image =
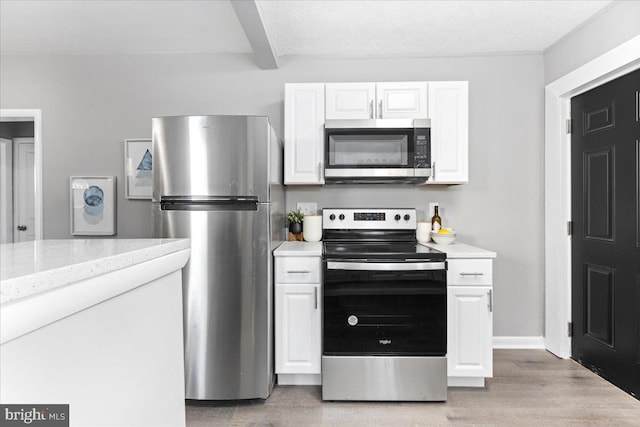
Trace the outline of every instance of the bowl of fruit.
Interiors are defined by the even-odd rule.
[[[442,228],[436,231],[431,231],[431,236],[435,243],[440,244],[449,244],[453,243],[456,239],[457,233],[450,228]]]

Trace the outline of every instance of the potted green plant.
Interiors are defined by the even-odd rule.
[[[299,210],[293,211],[293,210],[288,212],[287,217],[289,224],[289,231],[293,234],[300,234],[302,231],[302,223],[304,218],[304,214]]]

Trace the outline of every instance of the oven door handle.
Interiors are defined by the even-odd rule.
[[[337,262],[329,261],[327,264],[327,270],[347,270],[370,271],[418,271],[441,270],[446,270],[445,262],[395,262],[391,263],[347,262]]]

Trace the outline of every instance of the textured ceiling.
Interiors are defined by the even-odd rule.
[[[149,1],[112,0],[28,1],[0,0],[0,52],[7,53],[177,53],[200,52],[223,53],[251,53],[252,49],[229,1],[189,1],[185,0]]]
[[[352,57],[469,55],[540,52],[597,13],[610,2],[593,0],[495,1],[478,0],[466,1],[294,1],[264,0],[257,3],[277,56],[297,55]],[[229,0],[156,0],[134,1],[128,0],[56,1],[0,0],[0,52],[5,53],[47,53],[62,54],[95,53],[251,53],[252,49]]]
[[[606,6],[611,1],[549,1],[486,1],[482,0],[462,1],[278,1],[268,0],[259,2],[263,18],[278,55],[363,56],[425,56],[541,52]]]

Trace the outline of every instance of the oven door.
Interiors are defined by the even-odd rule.
[[[446,340],[446,262],[369,262],[342,260],[325,260],[324,268],[323,356],[445,356],[447,347]]]

